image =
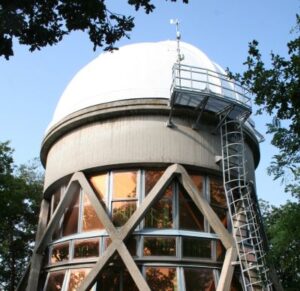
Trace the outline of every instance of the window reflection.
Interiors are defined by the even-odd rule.
[[[217,261],[223,261],[225,257],[226,253],[226,250],[221,242],[221,241],[218,240],[216,243],[216,257]]]
[[[74,195],[73,199],[69,207],[65,213],[63,223],[63,236],[71,235],[72,234],[77,233],[78,229],[78,225],[79,205],[79,194],[80,190],[78,188],[78,190]]]
[[[173,195],[172,186],[169,186],[163,195],[148,211],[145,218],[145,228],[172,228],[173,226],[173,207],[172,203],[173,199]]]
[[[176,254],[176,241],[175,237],[144,237],[144,247],[143,252],[144,256],[175,256]]]
[[[52,250],[51,257],[51,263],[53,264],[59,262],[65,261],[69,259],[69,243],[62,243],[64,244],[55,245]]]
[[[100,273],[99,280],[97,284],[97,291],[117,291],[121,290],[120,285],[120,269],[116,267],[107,267]]]
[[[53,272],[49,273],[48,278],[47,284],[45,290],[46,291],[53,291],[62,290],[63,280],[64,282],[65,271],[59,271],[57,272]]]
[[[184,268],[185,286],[186,291],[200,291],[198,290],[205,291],[214,291],[216,290],[214,280],[213,271],[212,269],[198,268]]]
[[[75,241],[74,248],[74,258],[79,258],[94,257],[98,257],[99,255],[99,239],[89,239],[85,240],[79,240]]]
[[[203,177],[199,175],[190,175],[190,176],[194,183],[196,187],[200,192],[201,194],[203,191]]]
[[[104,240],[104,249],[106,250],[111,243],[112,241],[110,237],[105,237]]]
[[[112,202],[112,220],[115,226],[121,226],[125,224],[134,212],[136,209],[136,202],[134,201],[128,201],[124,202]]]
[[[137,172],[135,171],[133,172],[114,172],[113,175],[113,199],[128,198],[135,198],[136,196],[136,186]]]
[[[132,256],[136,256],[137,254],[137,241],[136,237],[131,236],[126,240],[125,244],[129,252]]]
[[[100,199],[100,200],[104,200],[105,196],[106,198],[107,179],[107,174],[100,174],[102,175],[97,175],[90,178],[90,181],[93,187],[98,195]]]
[[[159,180],[163,173],[163,171],[157,171],[153,170],[151,171],[146,171],[145,174],[145,195],[147,195],[152,189],[157,182]]]
[[[222,181],[212,178],[210,180],[210,196],[211,204],[221,207],[227,208],[227,205],[226,198]]]
[[[184,237],[182,240],[182,245],[183,243],[182,249],[182,253],[183,257],[204,258],[211,258],[211,240],[207,239],[199,238],[194,238]]]
[[[127,270],[123,265],[119,266],[117,262],[117,265],[113,266],[106,267],[101,273],[98,280],[97,287],[96,291],[117,291],[124,290],[137,291],[139,290],[133,280],[131,276]]]
[[[182,229],[191,230],[204,231],[204,217],[203,215],[195,204],[192,200],[189,195],[187,195],[182,189],[179,193],[179,228]]]
[[[210,202],[213,209],[219,218],[221,222],[224,226],[226,228],[228,228],[227,209],[227,205],[225,193],[223,185],[222,180],[214,178],[210,178]],[[212,232],[214,232],[213,229]]]
[[[160,267],[147,267],[146,270],[146,280],[151,290],[160,291],[173,291],[178,290],[177,287],[176,268]]]
[[[134,212],[136,210],[137,204],[136,192],[137,186],[137,174],[136,170],[131,172],[113,172],[112,203],[111,201],[112,215],[112,220],[115,226],[120,226],[124,225]]]
[[[104,228],[97,215],[87,195],[85,194],[84,193],[83,200],[83,208],[84,206],[83,215],[82,230],[85,231],[99,230]]]
[[[212,208],[219,218],[221,222],[224,226],[226,228],[228,228],[227,211],[227,210],[222,208],[216,207],[212,207]]]
[[[90,271],[90,269],[73,269],[75,270],[71,270],[70,278],[69,282],[68,291],[76,291],[79,287],[82,282],[88,274]]]

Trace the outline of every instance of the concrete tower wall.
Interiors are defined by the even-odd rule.
[[[102,117],[107,112],[103,110],[97,116],[91,107],[94,121],[81,125],[65,134],[54,143],[47,154],[47,164],[45,176],[45,190],[58,180],[77,171],[87,170],[95,168],[106,169],[145,165],[160,166],[158,165],[178,163],[183,165],[196,167],[220,174],[220,165],[216,161],[217,156],[221,156],[221,148],[220,133],[212,133],[217,124],[209,124],[204,120],[199,130],[193,130],[192,125],[195,120],[194,116],[188,117],[191,112],[187,111],[184,117],[174,117],[175,128],[170,128],[166,126],[168,118],[167,114],[167,103],[162,101],[160,105],[151,105],[151,100],[146,100],[143,105],[145,106],[141,112],[136,108],[133,115],[127,105],[122,108],[119,103],[115,108],[114,116],[108,119]],[[246,155],[248,179],[254,181],[254,174],[255,166],[253,152],[246,143]],[[164,108],[166,112],[158,115],[156,111]],[[121,111],[126,112],[127,116],[122,115]],[[88,113],[84,113],[86,118],[90,117]],[[109,112],[112,113],[112,107]]]

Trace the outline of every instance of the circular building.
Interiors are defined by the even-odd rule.
[[[36,246],[27,280],[27,290],[272,290],[268,278],[263,259],[264,246],[256,200],[254,171],[259,161],[258,135],[249,116],[251,112],[250,100],[242,88],[227,78],[223,69],[212,61],[199,49],[187,43],[180,43],[180,57],[175,40],[155,43],[142,43],[125,46],[116,51],[103,53],[79,71],[66,88],[59,101],[42,144],[41,159],[46,170],[45,175],[44,198],[42,204]]]

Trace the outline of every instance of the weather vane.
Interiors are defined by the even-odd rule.
[[[181,55],[180,46],[181,34],[179,30],[179,23],[180,23],[178,19],[170,19],[170,24],[175,25],[176,25],[176,32],[177,48],[177,63],[180,64],[180,62],[184,59],[184,55],[182,53]]]

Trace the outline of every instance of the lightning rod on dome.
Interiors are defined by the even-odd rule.
[[[170,24],[175,25],[176,27],[176,32],[177,48],[177,63],[180,64],[180,62],[184,59],[184,55],[182,53],[181,55],[180,46],[181,34],[179,29],[179,25],[180,23],[178,19],[170,19]]]

